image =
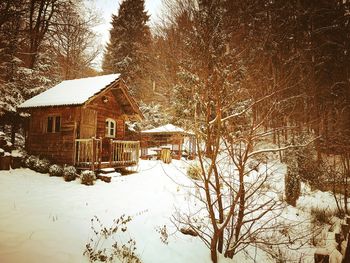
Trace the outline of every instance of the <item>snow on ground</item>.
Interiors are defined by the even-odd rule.
[[[121,177],[117,177],[109,184],[102,182],[98,180],[94,186],[87,186],[80,184],[79,180],[69,183],[60,178],[37,173],[28,169],[19,169],[0,172],[0,262],[87,262],[87,258],[82,255],[86,244],[92,235],[90,219],[97,215],[106,226],[110,226],[113,219],[117,218],[123,214],[134,216],[128,230],[131,236],[136,240],[137,252],[144,262],[210,262],[209,252],[200,241],[180,234],[175,238],[169,237],[169,246],[162,243],[156,228],[165,225],[172,227],[169,219],[175,206],[185,201],[186,195],[173,180],[183,183],[191,183],[181,172],[181,163],[176,161],[169,165],[163,165],[158,161],[142,161],[139,168],[140,172]]]
[[[28,169],[19,169],[0,172],[0,262],[10,263],[25,262],[88,262],[87,256],[82,256],[85,246],[93,235],[91,228],[91,219],[96,215],[105,226],[109,227],[113,220],[124,214],[134,216],[128,227],[129,235],[136,240],[137,253],[144,262],[211,262],[209,251],[199,239],[176,233],[170,219],[177,207],[188,206],[189,195],[188,190],[192,183],[185,175],[188,164],[182,161],[174,161],[168,165],[155,160],[150,161],[141,160],[138,168],[138,172],[119,177],[113,177],[112,182],[108,184],[98,180],[94,186],[81,185],[79,180],[69,183],[60,178],[37,173]],[[305,207],[309,204],[317,204],[324,203],[330,206],[334,206],[334,202],[331,196],[327,193],[304,191],[298,203],[299,209],[287,207],[282,216],[286,218],[309,220],[310,215]],[[279,165],[275,172],[275,181],[270,186],[283,192],[283,176],[286,167]],[[168,245],[161,242],[160,235],[156,230],[166,225],[170,236]],[[307,244],[302,251],[305,255],[305,262],[311,262],[314,250]],[[240,262],[253,262],[248,258],[240,257]],[[221,259],[220,262],[233,262],[227,259]],[[256,262],[269,262],[266,258]]]

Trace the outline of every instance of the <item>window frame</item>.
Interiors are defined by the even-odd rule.
[[[115,138],[117,133],[117,127],[116,122],[115,120],[111,118],[107,118],[105,121],[105,137],[110,138]],[[111,134],[111,132],[113,129],[113,134]],[[112,126],[113,123],[113,128]]]
[[[50,134],[59,133],[61,132],[62,124],[62,120],[61,115],[48,115],[46,118],[45,133]],[[52,118],[51,129],[51,131],[49,131],[49,118]],[[57,131],[57,119],[59,119],[59,126],[58,124],[59,129]]]

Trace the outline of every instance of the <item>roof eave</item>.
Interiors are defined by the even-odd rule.
[[[21,107],[17,107],[17,111],[23,111],[33,109],[47,108],[54,107],[75,107],[83,105],[83,103],[78,103],[80,104],[69,104],[53,105],[47,105],[31,106]]]

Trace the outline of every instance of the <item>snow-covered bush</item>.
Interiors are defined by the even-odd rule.
[[[291,172],[289,168],[289,166],[285,178],[285,188],[286,202],[291,205],[295,207],[296,205],[296,203],[300,195],[301,189],[301,183],[298,175]]]
[[[302,181],[307,182],[317,187],[323,182],[326,174],[325,171],[326,169],[322,163],[318,160],[317,156],[317,152],[314,143],[309,143],[313,138],[308,135],[302,134],[301,135],[294,137],[291,143],[297,145],[306,145],[308,146],[298,147],[286,151],[285,159],[285,163],[289,166],[292,161],[296,161],[296,167],[297,171],[296,172],[299,176]]]
[[[89,171],[83,171],[81,175],[81,183],[87,185],[93,185],[95,180],[96,180],[95,172],[87,170]]]
[[[26,164],[27,160],[29,156],[26,152],[22,152],[22,154],[21,163],[22,167],[28,167]]]
[[[37,165],[37,164],[40,160],[37,156],[31,155],[29,157],[28,155],[24,162],[25,166],[26,167],[30,169],[35,170],[35,168]]]
[[[49,172],[50,164],[49,160],[45,159],[40,159],[35,163],[34,168],[34,170],[40,173],[47,173]]]
[[[199,164],[197,162],[196,164],[192,164],[188,167],[187,171],[187,175],[191,178],[195,180],[201,180],[201,176],[202,170]]]
[[[312,218],[312,222],[315,224],[330,224],[330,226],[332,222],[332,218],[336,216],[337,215],[337,211],[336,210],[320,208],[321,207],[312,207],[310,211],[311,216]]]
[[[63,175],[63,169],[60,165],[54,164],[50,166],[49,171],[50,176],[55,176],[62,177]]]
[[[297,149],[295,149],[298,166],[299,174],[302,180],[308,182],[317,187],[321,183],[324,181],[321,179],[325,177],[325,168],[322,163],[317,160],[317,153],[313,145],[309,145],[309,146]],[[305,142],[304,141],[300,142],[305,144]]]
[[[71,181],[75,180],[77,175],[76,172],[76,170],[74,166],[65,166],[63,170],[63,174],[64,180],[68,182]]]

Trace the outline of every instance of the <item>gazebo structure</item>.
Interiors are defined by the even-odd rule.
[[[166,147],[170,149],[172,154],[172,158],[180,159],[183,155],[190,158],[194,157],[196,153],[196,146],[194,133],[186,131],[179,127],[175,126],[171,124],[168,124],[163,126],[147,130],[141,131],[141,158],[148,158],[152,155],[149,150],[160,151],[160,147]]]

